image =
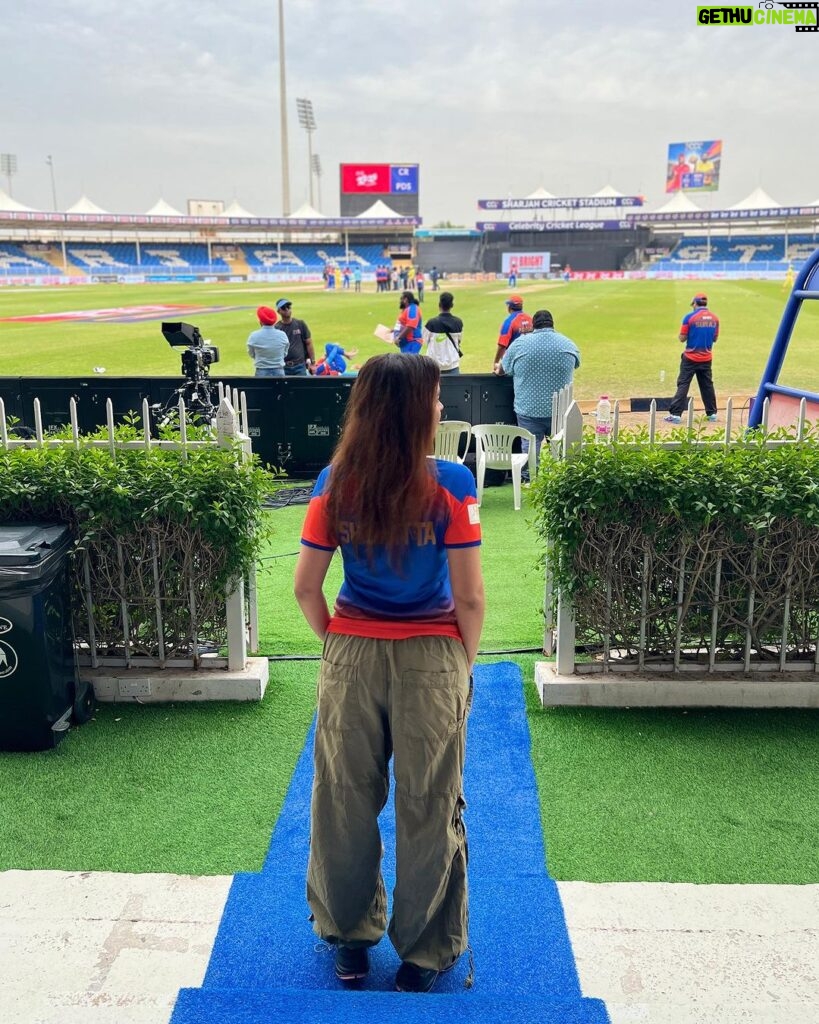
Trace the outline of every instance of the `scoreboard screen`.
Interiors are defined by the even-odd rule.
[[[395,212],[402,215],[417,216],[419,205],[419,164],[348,163],[340,165],[340,208],[342,216],[355,216],[363,212],[380,199]]]

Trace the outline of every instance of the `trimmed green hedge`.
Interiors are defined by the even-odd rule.
[[[95,634],[98,643],[122,646],[122,601],[128,606],[131,652],[153,655],[157,652],[155,581],[158,577],[162,594],[166,654],[189,655],[193,635],[221,644],[225,635],[224,612],[225,588],[229,581],[249,573],[254,566],[267,529],[260,502],[277,487],[277,479],[253,461],[241,462],[234,447],[220,448],[214,444],[186,450],[154,447],[117,450],[114,457],[108,448],[86,446],[26,447],[0,450],[0,522],[43,520],[69,523],[77,540],[75,579],[78,590],[83,590],[85,572],[91,571]],[[74,605],[77,639],[87,642],[89,631],[82,600]],[[118,440],[134,439],[135,431],[125,426],[118,433]],[[192,595],[195,609],[193,618],[186,611]]]
[[[703,445],[679,430],[668,437],[677,447],[650,446],[643,431],[623,433],[614,444],[583,444],[576,458],[546,463],[532,490],[537,532],[551,551],[550,562],[560,587],[572,594],[581,633],[600,639],[607,633],[619,647],[635,650],[641,616],[648,616],[650,640],[660,654],[670,652],[679,615],[679,586],[683,583],[683,642],[702,651],[711,632],[711,608],[717,604],[721,623],[718,642],[728,648],[740,647],[750,622],[755,656],[766,658],[781,641],[786,598],[790,606],[789,654],[803,656],[815,646],[819,600],[819,436],[815,431],[805,440],[766,449],[763,436],[750,436],[729,445]],[[748,594],[754,592],[754,606],[749,613]]]

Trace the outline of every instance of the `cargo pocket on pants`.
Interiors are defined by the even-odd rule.
[[[460,792],[463,754],[464,730],[469,690],[464,673],[459,671],[432,672],[407,669],[402,676],[400,710],[400,731],[405,758],[400,775],[396,774],[397,781],[405,785],[410,796],[416,798]]]
[[[360,695],[360,684],[357,666],[339,664],[324,660],[320,672],[317,691],[318,703],[317,729],[332,732],[359,731],[363,725],[363,719]]]
[[[457,730],[464,720],[467,709],[468,690],[462,681],[462,674],[456,671],[429,672],[418,670],[407,670],[403,673],[401,699],[402,729],[404,736],[434,744],[444,742]]]

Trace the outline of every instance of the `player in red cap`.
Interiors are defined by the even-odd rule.
[[[520,334],[530,332],[532,328],[532,320],[530,316],[523,312],[523,298],[518,295],[512,295],[506,300],[507,310],[507,315],[500,328],[499,336],[496,351],[493,362],[493,373],[499,373],[499,365],[509,346]]]
[[[719,320],[707,307],[707,296],[698,292],[691,301],[692,311],[683,318],[679,338],[686,346],[682,356],[676,391],[669,408],[669,413],[664,422],[681,423],[682,412],[687,408],[689,390],[692,379],[696,376],[707,419],[716,422],[717,404],[712,377],[712,348],[719,336]]]

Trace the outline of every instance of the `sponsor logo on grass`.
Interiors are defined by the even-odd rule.
[[[0,318],[4,322],[27,323],[41,323],[62,321],[123,323],[144,321],[165,320],[170,318],[200,316],[204,314],[236,311],[251,308],[243,306],[208,306],[184,304],[179,305],[149,305],[55,312]]]
[[[697,6],[697,22],[701,25],[725,25],[758,26],[782,25],[793,26],[796,32],[819,32],[819,0],[811,2],[795,2],[775,3],[770,0],[762,0],[755,6]]]

